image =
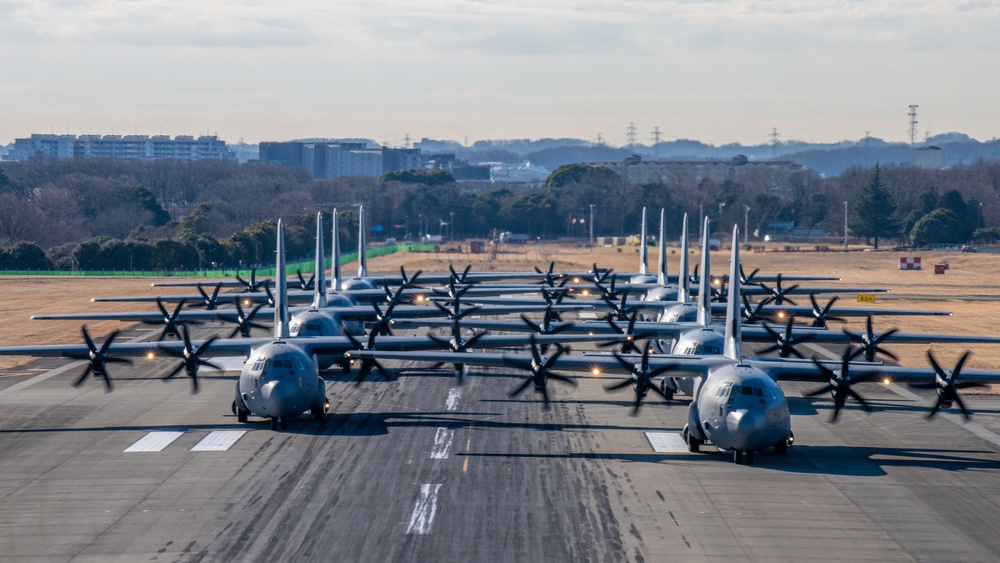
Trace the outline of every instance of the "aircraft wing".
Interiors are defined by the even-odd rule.
[[[829,375],[823,373],[811,360],[769,358],[746,358],[746,362],[779,380],[829,382]],[[857,377],[863,374],[871,374],[875,380],[887,378],[891,381],[899,381],[909,383],[930,383],[934,381],[936,373],[933,367],[917,367],[890,365],[867,362],[851,362],[850,367],[852,377]],[[961,381],[971,383],[995,384],[1000,383],[1000,370],[964,369],[961,372]],[[820,363],[831,370],[841,370],[841,361],[820,361]]]

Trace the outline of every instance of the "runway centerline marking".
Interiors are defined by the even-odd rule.
[[[457,388],[451,388],[447,397],[445,405],[448,411],[454,411],[458,409],[459,400],[461,397],[461,390]]]
[[[151,431],[122,451],[125,453],[148,452],[160,452],[185,433],[182,431]]]
[[[248,432],[244,430],[217,430],[211,432],[194,446],[189,451],[226,451]]]
[[[420,494],[417,500],[405,534],[429,534],[436,513],[437,503],[437,496],[442,484],[420,484]]]
[[[433,448],[430,454],[430,459],[449,459],[450,452],[454,437],[454,430],[446,428],[439,427],[435,435]]]

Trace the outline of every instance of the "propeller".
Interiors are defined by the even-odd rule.
[[[236,327],[227,338],[232,338],[239,334],[244,337],[250,337],[251,328],[266,329],[269,327],[253,322],[253,318],[264,304],[262,303],[256,305],[249,313],[245,313],[239,297],[234,297],[234,302],[237,312],[237,316],[233,317],[228,315],[219,317],[226,321],[236,323]]]
[[[416,282],[418,278],[421,274],[423,270],[419,270],[412,276],[407,276],[405,271],[405,267],[401,265],[400,270],[403,288],[411,289],[416,287]]]
[[[466,279],[471,268],[471,264],[466,266],[466,267],[461,274],[457,273],[453,266],[449,264],[449,268],[451,275],[451,280],[458,284],[465,284],[467,283]]]
[[[87,346],[89,350],[87,354],[67,354],[67,357],[79,360],[86,360],[90,362],[79,378],[72,385],[79,388],[92,372],[95,377],[99,376],[103,378],[108,392],[112,390],[112,383],[107,370],[107,363],[126,363],[131,365],[133,363],[130,359],[113,357],[109,354],[111,345],[120,331],[116,330],[109,334],[99,349],[89,335],[85,325],[82,325],[81,331]]]
[[[270,288],[271,280],[265,280],[262,284],[267,296],[266,304],[270,307],[275,307],[275,299],[273,294]]]
[[[156,321],[144,320],[142,324],[150,324],[152,325],[161,324],[165,327],[157,339],[157,341],[161,341],[168,336],[172,336],[179,339],[180,338],[179,327],[188,324],[200,324],[199,321],[179,319],[179,315],[185,302],[184,299],[180,301],[172,313],[168,312],[159,296],[157,296],[156,301],[157,306],[162,315],[161,319]]]
[[[614,270],[610,268],[606,269],[601,269],[594,263],[590,272],[594,275],[594,279],[595,283],[600,283],[604,281],[608,276],[612,274]]]
[[[820,308],[813,293],[809,295],[812,306],[812,313],[813,319],[812,326],[824,328],[827,326],[827,322],[831,321],[844,322],[844,318],[829,315],[829,312],[833,305],[838,299],[837,295],[831,298],[824,307]]]
[[[604,280],[594,282],[595,287],[601,292],[599,298],[606,301],[610,299],[612,300],[617,299],[619,295],[627,291],[623,289],[616,289],[616,282],[617,274],[611,274],[610,286],[606,287],[600,282]]]
[[[788,294],[798,288],[798,283],[786,288],[782,288],[782,274],[778,273],[776,279],[775,287],[771,288],[762,282],[757,284],[771,294],[773,301],[776,305],[782,305],[786,302],[793,305],[797,305],[794,301],[786,296]]]
[[[469,290],[471,286],[464,286],[457,289],[451,284],[453,292],[450,303],[451,309],[435,301],[432,303],[450,319],[458,318],[462,318],[479,310],[480,306],[473,306],[466,309],[462,309],[461,299],[464,294]]]
[[[296,273],[300,283],[300,289],[305,290],[311,290],[314,288],[315,276],[315,271],[308,280],[305,279],[300,269],[296,269]]]
[[[256,279],[256,269],[255,267],[251,269],[250,281],[247,281],[240,277],[238,273],[235,276],[236,280],[243,284],[245,286],[243,292],[259,292],[261,287],[267,282],[258,282]]]
[[[614,356],[621,366],[632,375],[632,377],[614,385],[604,387],[608,391],[620,390],[630,385],[634,388],[636,398],[634,407],[631,416],[637,416],[642,401],[651,389],[666,400],[671,400],[660,388],[652,382],[653,378],[675,367],[670,365],[649,369],[650,342],[647,342],[643,350],[642,356],[639,364],[634,364],[615,352]]]
[[[218,307],[218,297],[222,284],[217,282],[211,296],[209,296],[200,283],[197,286],[198,292],[202,295],[203,301],[199,306],[204,306],[208,310],[216,310]]]
[[[857,356],[864,355],[865,359],[870,362],[875,360],[878,354],[882,354],[890,358],[895,361],[898,361],[898,357],[892,353],[879,347],[899,329],[891,329],[882,333],[876,337],[873,331],[872,322],[872,317],[868,315],[866,325],[866,332],[861,334],[856,334],[844,329],[843,332],[852,341],[858,344],[860,348],[852,353],[852,358]]]
[[[390,327],[392,311],[401,301],[401,295],[404,288],[401,286],[394,294],[387,288],[384,289],[389,300],[384,313],[377,303],[371,303],[376,313],[376,321],[371,330],[371,332],[381,335],[393,335]]]
[[[756,324],[764,320],[764,317],[771,317],[764,308],[772,299],[770,296],[756,304],[751,303],[747,294],[743,293],[741,295],[744,305],[741,312],[744,324]]]
[[[522,384],[508,394],[512,397],[518,395],[526,390],[529,386],[534,385],[535,390],[543,394],[544,407],[547,411],[550,401],[547,386],[548,379],[560,381],[576,387],[575,382],[567,377],[552,372],[551,369],[562,354],[569,349],[558,344],[556,352],[546,358],[542,356],[536,343],[534,335],[530,335],[530,342],[532,357],[530,362],[517,358],[503,356],[503,362],[512,367],[529,371],[531,373]]]
[[[944,370],[940,366],[929,349],[927,356],[935,372],[935,378],[933,382],[925,383],[914,383],[909,386],[920,388],[936,389],[938,397],[926,419],[932,419],[941,408],[949,408],[954,404],[958,405],[964,418],[968,421],[972,416],[959,394],[959,389],[984,387],[983,384],[971,382],[960,382],[959,379],[962,368],[972,351],[965,352],[958,361],[953,370]]]
[[[804,359],[803,355],[795,349],[795,346],[807,342],[812,341],[816,339],[816,334],[808,333],[792,338],[792,333],[794,317],[789,315],[783,334],[779,333],[773,329],[767,323],[763,323],[766,332],[773,337],[777,343],[759,352],[765,354],[776,351],[778,352],[781,358],[787,358],[791,356]]]
[[[378,369],[384,379],[390,379],[388,370],[374,358],[362,358],[360,367],[355,380],[356,385],[361,383],[374,368]],[[343,335],[348,338],[355,350],[373,350],[375,339],[378,334],[374,331],[369,332],[367,343],[364,344],[357,340],[354,336],[347,332],[342,332]]]
[[[546,285],[551,288],[557,287],[556,280],[562,278],[564,281],[558,286],[561,287],[565,285],[569,278],[564,276],[563,274],[555,274],[554,271],[555,262],[551,261],[548,270],[544,271],[535,266],[534,269],[537,273],[542,275],[543,277],[541,284]]]
[[[198,393],[199,389],[197,374],[200,366],[205,365],[221,371],[223,370],[218,366],[200,357],[218,337],[214,335],[200,344],[197,350],[193,348],[186,325],[180,330],[184,344],[183,350],[178,350],[157,346],[161,351],[169,355],[183,359],[175,369],[161,379],[165,381],[171,379],[183,369],[191,380],[192,388],[192,393]]]
[[[839,373],[828,368],[813,357],[812,360],[822,374],[829,378],[829,383],[825,386],[805,394],[805,396],[815,396],[829,392],[833,395],[834,403],[834,411],[831,417],[831,423],[836,421],[840,411],[845,406],[847,398],[852,397],[859,402],[869,413],[872,409],[868,404],[857,392],[852,389],[853,384],[871,379],[877,372],[867,372],[856,375],[850,374],[850,360],[852,356],[850,346],[843,352],[841,368]]]
[[[745,286],[755,284],[753,280],[755,276],[759,271],[759,268],[755,268],[749,275],[745,274],[742,263],[739,267],[741,286]]]
[[[627,318],[628,322],[624,329],[611,318],[606,319],[610,326],[619,334],[626,336],[621,342],[621,353],[639,352],[635,343],[645,338],[655,337],[655,333],[645,332],[635,333],[634,328],[638,315],[638,311],[633,309]],[[615,341],[598,343],[597,346],[601,347],[616,346],[619,342]]]

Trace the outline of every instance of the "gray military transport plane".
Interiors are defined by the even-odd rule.
[[[240,422],[247,422],[250,414],[270,419],[272,429],[287,429],[288,419],[307,411],[317,420],[322,420],[329,404],[325,394],[325,382],[318,374],[317,362],[325,358],[331,363],[349,351],[364,346],[351,336],[332,335],[291,337],[290,330],[283,227],[280,219],[277,228],[277,260],[273,336],[269,338],[210,338],[206,340],[191,340],[186,325],[177,329],[183,338],[179,341],[144,343],[114,343],[117,331],[108,336],[99,347],[82,328],[85,344],[0,347],[0,355],[35,356],[59,356],[88,361],[88,366],[75,384],[80,385],[90,376],[103,379],[109,391],[113,386],[107,370],[108,363],[131,363],[130,357],[145,357],[152,360],[159,352],[181,358],[183,362],[164,379],[170,379],[183,369],[192,382],[194,392],[198,390],[198,371],[201,365],[213,365],[202,357],[229,356],[246,357],[235,391],[233,410]],[[531,341],[523,336],[479,334],[465,339],[460,336],[449,342],[439,337],[387,336],[378,341],[380,346],[395,350],[430,349],[444,346],[460,350],[479,348],[521,346]],[[542,336],[544,343],[607,340],[606,336]],[[373,367],[382,368],[376,361],[365,361],[358,377],[362,377]],[[125,318],[140,320],[127,314],[111,313],[109,317],[102,313],[94,318]],[[211,317],[223,314],[219,310],[187,313]],[[61,318],[89,318],[84,314],[62,316]],[[369,334],[367,346],[372,347],[375,335]],[[456,362],[458,374],[462,373],[462,362]]]
[[[939,398],[930,414],[957,404],[964,415],[968,413],[958,393],[959,389],[978,384],[1000,382],[1000,372],[985,370],[961,370],[967,355],[961,359],[953,370],[942,369],[929,353],[932,369],[891,366],[867,362],[850,363],[849,351],[841,362],[744,357],[741,352],[741,329],[738,297],[727,301],[724,350],[721,355],[699,356],[651,355],[648,347],[640,354],[566,354],[562,347],[547,357],[533,347],[531,355],[463,353],[461,361],[470,365],[512,367],[528,370],[531,376],[512,395],[532,385],[548,401],[546,386],[549,379],[568,381],[565,376],[557,374],[555,370],[585,372],[596,376],[607,372],[624,371],[630,374],[629,378],[608,388],[614,389],[632,386],[636,395],[636,409],[649,390],[663,394],[652,378],[668,373],[669,385],[692,397],[683,434],[690,451],[697,452],[705,442],[731,454],[735,464],[752,463],[757,452],[773,448],[776,453],[785,454],[793,439],[788,402],[778,382],[780,378],[820,382],[826,384],[809,395],[831,393],[835,416],[851,396],[867,409],[871,408],[852,387],[856,383],[880,376],[936,389]],[[375,350],[350,353],[359,357],[434,362],[456,362],[456,355],[442,352],[418,352],[398,353]],[[730,277],[733,296],[738,296],[740,287],[738,229],[734,226]]]

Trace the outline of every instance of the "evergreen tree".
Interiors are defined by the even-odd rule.
[[[859,191],[854,200],[852,218],[850,228],[854,235],[866,237],[866,241],[874,239],[874,248],[878,249],[880,237],[898,236],[900,230],[895,214],[897,205],[890,191],[883,185],[879,168],[877,164],[875,169],[866,185]]]

